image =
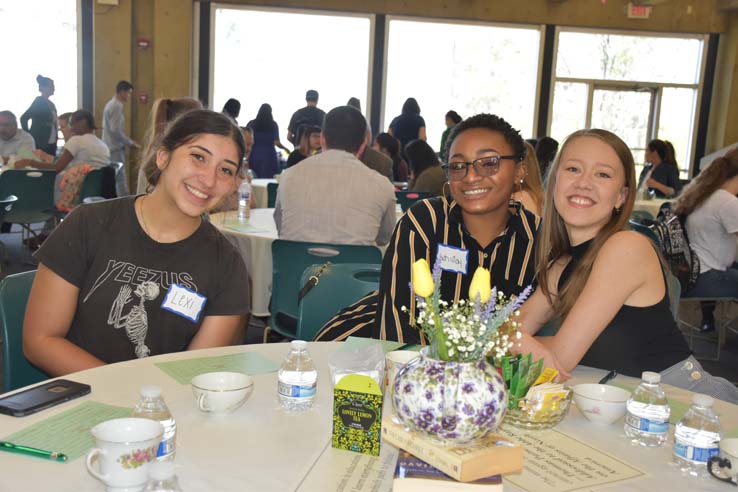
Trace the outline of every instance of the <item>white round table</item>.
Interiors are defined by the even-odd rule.
[[[154,384],[162,387],[165,400],[177,422],[176,471],[183,489],[188,491],[331,492],[390,492],[396,450],[391,446],[383,444],[381,457],[374,458],[330,447],[332,424],[332,389],[329,381],[328,358],[342,344],[313,342],[308,345],[319,374],[315,408],[303,413],[291,414],[279,408],[276,395],[277,372],[255,375],[255,390],[246,404],[231,415],[217,417],[206,415],[198,411],[189,385],[180,384],[154,365],[160,362],[255,351],[279,364],[288,351],[288,344],[245,345],[171,354],[114,364],[69,375],[68,379],[91,384],[92,394],[24,418],[0,415],[0,439],[31,425],[74,407],[84,400],[129,407],[136,403],[141,384]],[[697,481],[684,477],[668,463],[671,459],[671,447],[647,448],[633,447],[622,435],[622,420],[612,426],[600,426],[589,423],[574,406],[556,429],[566,434],[643,470],[647,476],[628,482],[587,489],[614,491],[727,491],[728,487],[714,479]],[[68,492],[101,491],[103,486],[88,474],[82,458],[63,464],[22,455],[0,452],[0,490],[16,490]],[[726,431],[735,430],[738,425],[738,407],[717,400],[715,405]],[[597,381],[606,371],[580,367],[575,370],[571,384]],[[667,387],[668,398],[688,402],[691,398],[691,392]],[[616,382],[636,384],[632,378],[618,376]],[[521,490],[509,482],[505,482],[505,491]]]
[[[219,229],[239,251],[244,259],[251,279],[251,311],[253,316],[269,316],[269,306],[272,284],[272,263],[271,244],[278,236],[273,216],[274,209],[259,208],[251,210],[251,216],[248,224],[238,224],[236,211],[215,213],[210,216],[211,223]]]

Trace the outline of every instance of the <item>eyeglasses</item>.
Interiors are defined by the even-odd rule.
[[[451,162],[442,166],[449,181],[459,181],[465,178],[468,173],[469,166],[473,166],[476,174],[482,177],[492,176],[498,172],[500,168],[500,161],[504,159],[518,160],[517,156],[507,155],[509,156],[501,156],[496,155],[492,156],[488,156],[477,159],[470,162]]]

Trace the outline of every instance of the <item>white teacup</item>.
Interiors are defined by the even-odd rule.
[[[403,367],[410,361],[414,359],[420,355],[420,353],[416,351],[407,351],[399,350],[386,353],[387,378],[386,382],[391,391],[394,385],[394,381],[399,370]]]
[[[252,376],[235,372],[212,372],[198,375],[192,379],[191,384],[193,393],[197,400],[197,407],[203,412],[215,414],[224,414],[233,412],[243,404],[253,391],[254,383]]]
[[[141,418],[121,418],[103,422],[90,429],[97,445],[87,454],[86,463],[88,471],[97,479],[103,482],[108,492],[137,492],[144,489],[148,481],[149,463],[156,458],[158,448],[164,432],[163,426],[157,421]],[[99,472],[92,466],[95,459],[99,465]]]
[[[709,473],[720,480],[734,483],[738,483],[738,438],[728,438],[720,440],[720,456],[714,456],[709,459],[707,466]]]

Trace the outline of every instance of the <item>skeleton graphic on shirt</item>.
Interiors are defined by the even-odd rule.
[[[139,302],[131,307],[127,314],[122,314],[123,308],[132,298],[131,294],[132,290],[130,285],[126,284],[121,287],[118,294],[111,307],[107,322],[116,329],[125,328],[129,340],[135,344],[135,353],[138,358],[147,357],[150,353],[150,349],[144,344],[148,329],[148,316],[144,306],[145,302],[156,299],[160,291],[159,285],[151,281],[144,281],[138,285],[133,293],[139,297]]]

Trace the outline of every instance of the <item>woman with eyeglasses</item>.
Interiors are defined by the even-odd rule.
[[[467,295],[473,273],[479,265],[491,271],[491,284],[506,295],[517,295],[532,282],[534,273],[533,256],[535,235],[541,220],[517,203],[510,202],[516,182],[521,179],[525,148],[520,133],[497,115],[481,114],[467,119],[455,126],[448,138],[448,163],[443,165],[448,181],[448,191],[442,196],[420,201],[410,208],[398,223],[383,260],[379,291],[370,294],[330,320],[318,333],[316,340],[342,340],[352,335],[399,341],[405,343],[425,343],[421,333],[413,326],[417,312],[416,300],[410,288],[411,268],[415,260],[424,258],[433,266],[439,254],[448,260],[441,262],[441,298],[448,302],[456,302]]]

